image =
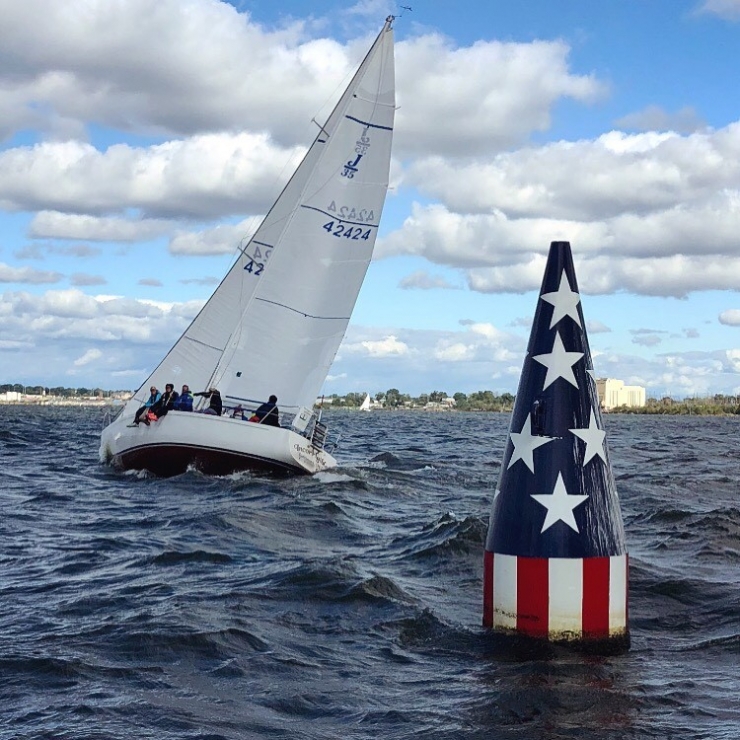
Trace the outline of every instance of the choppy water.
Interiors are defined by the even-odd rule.
[[[631,555],[631,651],[602,659],[558,650],[526,654],[497,643],[480,628],[483,542],[509,418],[498,414],[337,413],[325,417],[342,434],[341,469],[314,477],[279,480],[246,475],[211,480],[192,474],[166,480],[116,474],[96,461],[102,414],[97,410],[0,407],[0,738],[167,738],[465,739],[530,738],[739,738],[740,730],[740,464],[737,418],[608,416],[605,421]]]

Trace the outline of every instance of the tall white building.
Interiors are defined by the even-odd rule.
[[[632,407],[642,407],[646,405],[646,388],[639,386],[626,386],[622,380],[607,378],[603,378],[596,381],[599,400],[602,409],[607,411],[621,406]]]

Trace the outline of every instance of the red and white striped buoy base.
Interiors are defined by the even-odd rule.
[[[628,556],[577,558],[541,558],[513,556],[484,551],[484,609],[483,626],[498,632],[524,635],[556,642],[578,643],[614,641],[619,647],[629,647],[628,614]]]

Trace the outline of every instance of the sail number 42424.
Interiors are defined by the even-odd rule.
[[[339,237],[356,240],[365,240],[369,239],[371,230],[358,226],[346,225],[340,222],[331,221],[324,224],[323,227],[326,231],[334,236]]]

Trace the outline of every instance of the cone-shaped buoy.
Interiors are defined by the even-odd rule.
[[[585,643],[590,647],[602,645],[610,651],[628,648],[628,562],[622,518],[601,417],[596,385],[569,242],[552,242],[515,403],[498,484],[494,496],[484,556],[484,626],[497,632],[525,635],[554,642]]]

